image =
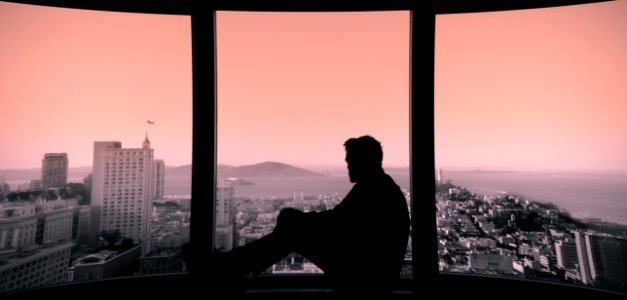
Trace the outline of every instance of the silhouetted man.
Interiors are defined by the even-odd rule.
[[[234,277],[263,271],[292,252],[296,252],[318,266],[340,290],[357,291],[387,291],[398,277],[403,261],[409,234],[409,216],[405,197],[396,183],[382,169],[382,149],[380,143],[369,135],[358,138],[351,138],[344,143],[350,181],[355,184],[346,197],[333,210],[306,213],[292,208],[283,209],[279,214],[274,231],[260,239],[221,255],[213,263],[219,276],[222,272],[225,276]]]

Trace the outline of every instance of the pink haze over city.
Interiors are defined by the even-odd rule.
[[[436,165],[447,168],[627,170],[627,122],[624,117],[627,88],[623,83],[627,75],[626,0],[606,3],[534,10],[437,16],[436,37],[435,100]],[[385,166],[409,166],[409,12],[327,13],[269,13],[219,12],[217,16],[218,142],[218,163],[237,165],[273,160],[304,166],[344,164],[343,143],[348,138],[370,133],[383,143]],[[68,152],[71,167],[91,166],[94,140],[120,140],[124,147],[139,147],[147,130],[157,158],[163,158],[167,165],[191,164],[192,132],[191,34],[189,17],[70,10],[0,2],[0,126],[3,130],[0,169],[40,167],[44,152]]]

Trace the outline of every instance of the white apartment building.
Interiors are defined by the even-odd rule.
[[[111,231],[119,229],[123,238],[131,238],[136,243],[144,244],[149,238],[150,211],[154,197],[154,149],[150,149],[150,142],[147,135],[141,148],[122,148],[121,142],[113,141],[95,141],[94,146],[91,204],[99,210],[99,223],[100,231]]]

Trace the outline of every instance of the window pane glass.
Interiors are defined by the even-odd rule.
[[[623,81],[627,76],[627,43],[624,16],[627,6],[626,2],[617,2],[535,10],[438,16],[436,23],[435,124],[437,179],[437,223],[441,271],[480,274],[561,282],[624,291],[627,281],[627,207],[624,198],[627,193],[627,138],[627,123],[624,118],[626,89]]]
[[[0,292],[74,281],[108,278],[115,276],[185,271],[179,253],[180,244],[188,240],[192,127],[191,74],[191,45],[189,17],[118,13],[44,7],[0,2],[0,97],[2,101],[0,124],[3,133],[0,157]]]
[[[217,12],[217,138],[216,229],[215,248],[225,250],[244,245],[272,232],[280,209],[291,207],[304,211],[323,211],[333,209],[351,189],[345,162],[344,142],[349,138],[369,134],[382,142],[384,154],[383,166],[404,192],[409,204],[409,12],[309,13],[221,12]],[[265,271],[271,274],[296,273],[321,273],[320,269],[302,257],[292,254]],[[403,274],[411,276],[411,257],[407,256]]]

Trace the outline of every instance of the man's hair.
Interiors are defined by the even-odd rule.
[[[344,144],[346,151],[352,156],[360,162],[368,164],[368,165],[380,167],[382,163],[383,155],[382,148],[380,142],[375,139],[372,136],[367,135],[357,138],[351,138],[347,140]]]

